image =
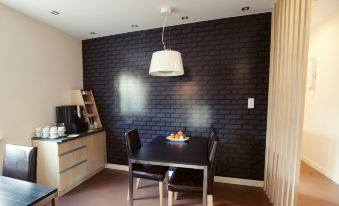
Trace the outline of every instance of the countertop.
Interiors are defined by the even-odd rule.
[[[97,128],[99,129],[96,129],[82,133],[78,134],[80,135],[76,137],[63,137],[55,139],[43,138],[37,137],[33,137],[32,140],[45,141],[54,142],[58,144],[64,143],[65,142],[72,141],[72,140],[88,136],[89,135],[90,135],[104,131],[106,131],[102,128]]]

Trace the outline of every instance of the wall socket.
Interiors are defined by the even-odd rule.
[[[254,109],[255,105],[254,107],[255,104],[255,102],[254,98],[248,98],[248,109]]]

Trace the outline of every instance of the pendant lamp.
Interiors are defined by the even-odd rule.
[[[181,54],[180,52],[168,49],[166,49],[166,44],[165,46],[164,38],[165,24],[167,19],[167,15],[171,13],[171,8],[169,7],[162,7],[161,10],[161,14],[165,15],[162,30],[162,42],[164,49],[164,50],[154,52],[152,56],[151,64],[150,65],[149,74],[153,76],[179,76],[184,74],[184,72]]]

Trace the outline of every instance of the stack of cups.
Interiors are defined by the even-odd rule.
[[[42,135],[42,128],[41,127],[37,127],[35,130],[35,137],[41,137]]]
[[[58,129],[58,136],[65,136],[65,130],[66,132],[65,126],[60,126],[56,129]]]
[[[53,138],[57,138],[58,136],[58,131],[56,126],[54,126],[50,128],[50,137]]]
[[[44,138],[48,138],[49,136],[49,126],[45,126],[42,130],[43,134],[42,132],[42,137]]]

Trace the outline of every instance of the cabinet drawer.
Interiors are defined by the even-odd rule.
[[[86,176],[87,172],[87,160],[85,160],[72,167],[72,168],[62,172],[60,172],[60,185],[59,187],[60,191],[70,188],[75,185]]]
[[[73,167],[87,159],[87,147],[85,146],[81,146],[79,147],[74,149],[60,155],[59,156],[59,172],[61,172],[61,173]]]
[[[87,138],[85,137],[83,138],[81,138],[67,142],[63,143],[58,145],[58,152],[59,156],[64,154],[65,153],[69,152],[75,149],[86,145],[86,140]]]

